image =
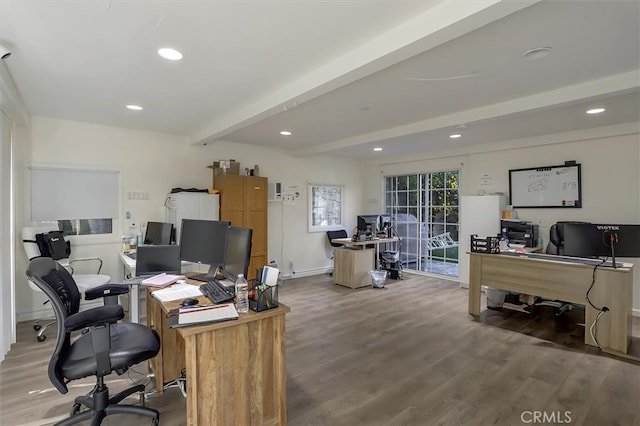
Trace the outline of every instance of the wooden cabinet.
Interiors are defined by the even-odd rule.
[[[352,288],[362,287],[371,285],[371,278],[369,274],[370,270],[374,269],[375,249],[363,249],[341,248],[336,248],[334,252],[334,270],[333,274],[335,283]]]
[[[213,188],[220,190],[220,220],[230,221],[233,226],[249,228],[253,229],[251,260],[247,279],[255,278],[257,268],[261,268],[268,264],[268,220],[267,211],[268,181],[266,177],[233,175],[214,175]]]

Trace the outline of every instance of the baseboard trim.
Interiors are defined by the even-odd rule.
[[[40,310],[29,312],[22,312],[17,315],[17,322],[21,322],[42,319],[49,319],[54,320],[54,316],[52,311],[43,309],[44,310]]]
[[[296,271],[292,271],[291,275],[283,277],[286,278],[290,278],[305,277],[318,275],[325,274],[329,274],[332,270],[332,268],[328,267],[322,267],[324,268],[319,268],[311,269]]]
[[[53,320],[55,319],[52,309],[45,307],[46,308],[28,312],[24,312],[18,313],[16,318],[17,322],[31,321],[41,319]],[[85,310],[103,305],[102,299],[98,299],[95,301],[89,302],[85,302],[81,303],[80,307],[80,311]]]

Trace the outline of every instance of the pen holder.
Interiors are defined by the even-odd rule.
[[[269,286],[258,282],[249,292],[249,306],[251,310],[259,312],[273,308],[278,307],[278,286]]]

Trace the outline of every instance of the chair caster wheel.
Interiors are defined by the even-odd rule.
[[[74,416],[78,413],[79,413],[81,408],[81,404],[77,403],[75,403],[72,408],[70,415],[73,416]]]
[[[46,339],[46,335],[38,335],[37,337],[36,335],[38,342],[44,342]]]
[[[159,424],[159,419],[153,419],[152,424],[154,426],[158,426]]]
[[[42,325],[37,324],[33,325],[34,332],[35,331],[39,331],[42,327],[40,326]]]

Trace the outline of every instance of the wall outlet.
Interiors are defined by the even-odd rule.
[[[283,194],[282,197],[283,204],[290,205],[294,205],[295,203],[295,196],[292,194]]]

